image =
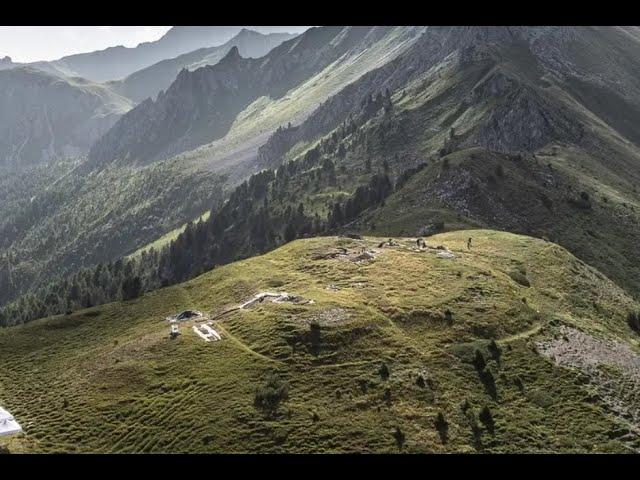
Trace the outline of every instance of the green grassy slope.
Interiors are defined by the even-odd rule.
[[[158,290],[133,301],[105,305],[69,315],[0,330],[0,401],[24,426],[26,434],[2,441],[14,452],[439,452],[507,451],[552,452],[626,451],[640,448],[638,437],[627,433],[631,427],[602,405],[582,374],[558,366],[536,353],[535,342],[556,336],[561,325],[570,326],[594,337],[620,341],[639,354],[639,338],[626,324],[626,312],[639,307],[617,286],[555,244],[527,237],[485,230],[441,234],[427,239],[429,246],[445,245],[455,253],[456,259],[439,259],[434,252],[414,252],[415,238],[401,239],[399,247],[379,248],[380,237],[362,241],[331,237],[295,241],[266,255],[224,266],[180,285]],[[264,290],[284,291],[314,300],[314,304],[264,303],[214,321],[223,341],[206,344],[185,325],[179,338],[170,341],[165,316],[188,307],[215,314]],[[254,407],[254,393],[273,372],[289,386],[288,395],[272,413]],[[359,264],[343,258],[321,258],[340,245],[357,254],[364,246],[379,253],[371,262]],[[483,374],[471,363],[478,348],[488,364]],[[442,413],[448,428],[436,428],[437,414]],[[310,329],[311,322],[319,323],[319,340]],[[383,361],[391,372],[387,379],[379,370]],[[489,347],[489,339],[498,340],[499,353]],[[465,249],[468,235],[475,239],[471,251]],[[486,406],[495,424],[479,413]],[[522,286],[524,274],[531,287]]]

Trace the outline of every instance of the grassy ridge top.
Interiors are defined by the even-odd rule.
[[[571,326],[594,336],[623,341],[638,351],[638,340],[625,322],[627,312],[638,307],[619,287],[554,243],[485,229],[441,234],[427,239],[429,246],[443,245],[454,253],[455,259],[437,258],[436,251],[414,252],[415,239],[399,239],[399,246],[378,248],[383,239],[368,237],[363,240],[327,237],[294,241],[268,254],[221,267],[183,284],[159,290],[132,301],[105,305],[66,316],[55,317],[0,331],[0,399],[22,424],[27,434],[8,441],[10,451],[191,452],[285,452],[578,451],[625,451],[625,446],[615,437],[621,422],[597,402],[584,402],[589,393],[574,371],[558,367],[535,352],[533,340],[551,337],[560,325]],[[262,303],[214,321],[223,341],[206,344],[185,325],[179,338],[170,341],[165,316],[189,307],[215,314],[265,291],[284,291],[315,301],[311,304]],[[255,394],[273,373],[288,387],[288,396],[271,412],[254,406]],[[473,364],[476,350],[483,352],[493,382]],[[352,261],[364,249],[374,252],[374,259],[362,262]],[[492,352],[489,339],[497,339],[499,353]],[[340,246],[349,254],[330,258]],[[470,251],[466,246],[468,236],[473,238]]]

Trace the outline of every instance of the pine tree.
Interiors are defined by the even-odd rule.
[[[135,276],[133,277],[126,277],[122,283],[121,292],[123,300],[128,300],[136,298],[140,296],[142,288],[141,277]]]

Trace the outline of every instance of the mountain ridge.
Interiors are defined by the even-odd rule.
[[[224,27],[216,26],[194,27],[187,26],[183,27],[173,27],[158,40],[149,42],[144,42],[134,47],[115,46],[102,50],[71,55],[49,62],[35,62],[30,64],[40,69],[67,76],[80,76],[98,82],[103,82],[120,79],[163,60],[181,55],[203,47],[211,47],[223,44],[240,32],[243,27]],[[269,26],[261,29],[269,34]]]
[[[367,41],[367,35],[382,36],[389,29],[374,27],[326,27],[310,29],[300,36],[288,41],[273,49],[262,59],[242,59],[234,56],[234,61],[227,61],[190,72],[182,71],[161,98],[131,111],[118,122],[110,132],[97,142],[89,155],[91,162],[99,164],[131,156],[134,161],[146,162],[169,157],[190,150],[219,138],[227,132],[237,114],[260,96],[280,97],[289,89],[318,71],[352,48],[358,48],[358,42]],[[183,102],[193,103],[194,90],[180,92],[181,86],[196,86],[207,99],[201,102],[207,107],[182,107]],[[171,134],[170,140],[162,142],[167,146],[151,145],[147,135],[157,138],[161,131]],[[228,92],[222,95],[220,86],[227,82],[236,96],[236,102],[229,102]],[[244,67],[235,71],[240,77],[227,78],[233,72],[222,69],[223,65],[240,65]],[[173,118],[175,115],[180,119],[177,128],[167,126],[163,118]],[[153,150],[149,152],[144,151],[147,144]],[[221,107],[216,105],[216,99],[222,103]],[[217,119],[214,125],[211,118]],[[141,134],[141,127],[145,133]]]
[[[29,66],[0,70],[0,138],[3,144],[0,148],[0,165],[15,168],[36,163],[51,161],[55,156],[77,156],[89,150],[92,143],[113,125],[119,116],[132,107],[129,100],[114,93],[104,86],[76,78],[63,79]]]
[[[149,97],[155,98],[159,92],[167,89],[173,81],[181,69],[186,68],[190,70],[208,64],[218,63],[225,51],[235,45],[242,49],[246,57],[260,57],[282,42],[296,36],[289,34],[279,33],[263,34],[243,28],[240,32],[224,44],[213,47],[201,48],[170,59],[166,59],[131,74],[121,81],[109,82],[109,87],[133,100],[139,102]]]

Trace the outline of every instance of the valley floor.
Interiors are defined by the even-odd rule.
[[[0,403],[12,412],[26,433],[0,441],[12,452],[424,452],[624,452],[640,450],[636,411],[640,387],[627,368],[601,355],[587,367],[548,352],[565,351],[557,345],[578,335],[586,345],[604,341],[622,346],[626,361],[640,360],[640,337],[627,326],[626,314],[639,306],[611,281],[558,246],[542,240],[489,230],[468,230],[427,237],[428,250],[417,250],[415,238],[396,239],[390,247],[383,238],[324,237],[294,241],[268,254],[215,269],[188,282],[146,294],[140,298],[0,330]],[[204,342],[185,323],[177,339],[170,339],[166,317],[188,308],[209,314],[222,341]],[[218,314],[265,291],[290,293],[312,302],[259,302],[216,318]],[[438,245],[452,252],[455,258],[440,258]]]

